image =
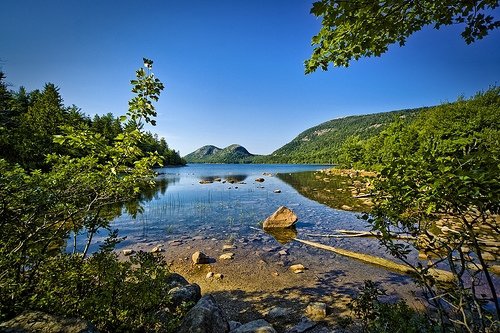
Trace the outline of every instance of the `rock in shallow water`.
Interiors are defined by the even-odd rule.
[[[297,215],[291,210],[285,206],[281,206],[270,216],[264,220],[263,225],[263,229],[272,228],[288,228],[293,226],[298,220]]]

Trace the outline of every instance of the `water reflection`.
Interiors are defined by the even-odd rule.
[[[272,228],[264,229],[265,232],[270,235],[277,241],[281,244],[285,244],[290,242],[291,241],[295,238],[297,238],[297,231],[295,227],[290,227],[292,228]]]
[[[221,175],[223,176],[216,175],[204,176],[200,176],[199,179],[201,183],[211,183],[216,182],[229,183],[233,184],[234,183],[238,183],[242,182],[247,179],[248,175],[244,174],[238,174],[236,175],[230,174],[226,175]]]
[[[352,178],[318,172],[306,171],[307,172],[289,173],[283,173],[277,174],[277,177],[291,186],[302,195],[310,199],[333,208],[358,212],[369,211],[370,207],[366,200],[362,200],[354,197],[351,190],[359,180],[356,178]]]

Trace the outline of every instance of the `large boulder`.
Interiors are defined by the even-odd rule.
[[[91,324],[83,319],[69,318],[65,318],[52,315],[38,311],[32,311],[28,312],[25,312],[18,316],[6,322],[0,324],[0,332],[5,333],[83,333],[98,333],[97,329]]]
[[[199,301],[201,297],[201,290],[198,284],[193,283],[188,285],[175,287],[169,290],[168,294],[170,298],[172,306],[174,309],[180,306],[184,303],[195,303]]]
[[[184,277],[179,274],[175,273],[170,273],[167,278],[166,283],[167,288],[170,289],[174,288],[175,287],[179,287],[188,285],[189,283]]]
[[[270,216],[264,220],[263,225],[263,229],[274,228],[288,228],[293,226],[298,220],[297,215],[291,210],[285,206],[281,206]]]
[[[200,299],[196,305],[190,310],[184,318],[177,332],[180,333],[224,333],[229,332],[229,323],[220,307],[217,304],[214,298],[210,295],[206,295]]]

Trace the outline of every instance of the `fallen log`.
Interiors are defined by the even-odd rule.
[[[411,275],[415,275],[415,270],[406,265],[397,263],[390,260],[370,255],[360,253],[343,249],[330,246],[315,242],[295,238],[294,240],[301,243],[318,248],[332,252],[337,254],[356,259],[364,262],[376,265],[396,271],[406,274]],[[437,280],[441,282],[451,282],[454,278],[451,272],[439,269],[429,268],[429,273]]]

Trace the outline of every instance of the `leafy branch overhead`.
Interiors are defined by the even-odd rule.
[[[153,61],[143,58],[144,66],[147,69],[141,68],[136,71],[136,75],[137,79],[130,81],[133,86],[132,92],[137,95],[129,101],[129,110],[126,115],[136,124],[138,128],[142,128],[142,120],[155,126],[157,122],[153,119],[157,114],[152,102],[158,102],[161,91],[165,88],[163,84],[158,78],[157,79],[151,71],[152,69]]]
[[[451,0],[435,1],[431,0],[413,1],[390,0],[386,1],[364,0],[321,0],[314,3],[310,13],[323,20],[319,33],[312,38],[313,52],[310,58],[305,61],[305,73],[310,73],[319,68],[326,71],[330,63],[338,67],[348,67],[352,59],[357,60],[363,57],[379,56],[388,50],[388,46],[396,43],[403,47],[408,37],[414,33],[429,25],[437,29],[443,26],[458,24],[466,26],[461,34],[466,43],[469,44],[488,35],[490,31],[500,27],[500,21],[493,16],[493,10],[499,6],[499,0]]]

